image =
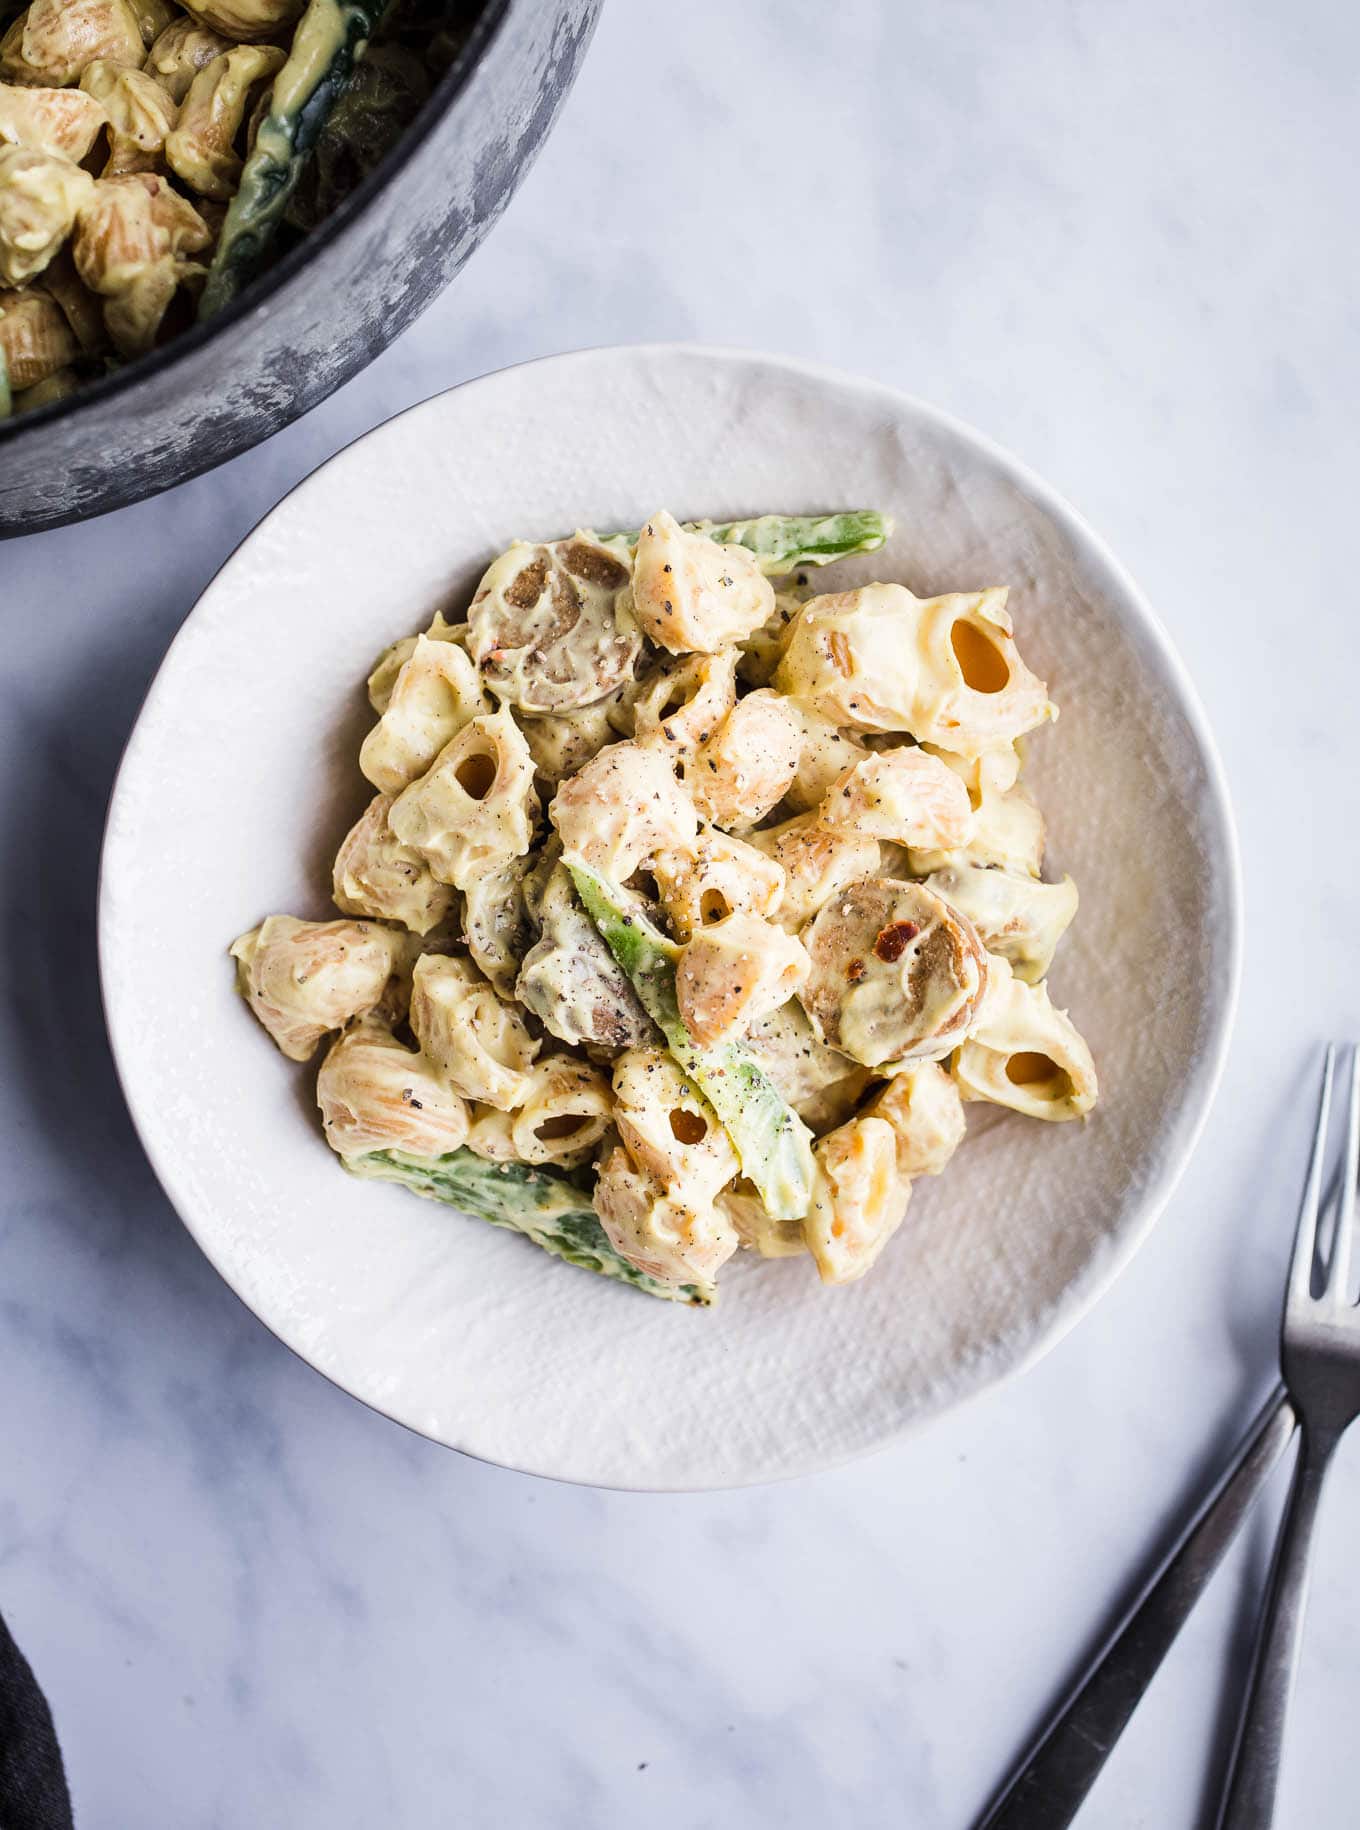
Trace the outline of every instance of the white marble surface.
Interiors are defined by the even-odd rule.
[[[0,548],[8,660],[0,676],[5,995],[0,1015],[5,1179],[0,1201],[0,1604],[51,1693],[81,1826],[539,1825],[593,1830],[773,1824],[963,1830],[1125,1582],[1239,1426],[1266,1380],[1318,1039],[1359,1029],[1360,805],[1350,567],[1357,467],[1353,204],[1360,18],[1338,3],[1120,7],[985,0],[945,7],[762,5],[611,0],[584,75],[540,164],[464,279],[394,349],[307,421],[213,476],[114,518]],[[560,1489],[457,1459],[372,1416],[285,1353],[219,1283],[180,1228],[139,1153],[112,1078],[98,1010],[92,924],[99,825],[118,752],[164,645],[223,556],[282,491],[348,438],[424,394],[503,363],[573,345],[670,335],[769,347],[862,369],[968,417],[1050,476],[1107,535],[1160,608],[1205,696],[1235,786],[1244,849],[1249,936],[1242,1011],[1223,1089],[1194,1165],[1162,1224],[1113,1294],[1034,1372],[893,1453],[789,1487],[685,1500]],[[1218,1579],[1079,1819],[1085,1830],[1192,1830],[1221,1754],[1255,1581],[1268,1547],[1264,1518]],[[1282,1824],[1344,1830],[1356,1821],[1348,1753],[1360,1691],[1359,1442],[1346,1454],[1325,1512]]]

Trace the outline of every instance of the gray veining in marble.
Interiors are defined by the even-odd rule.
[[[884,0],[689,6],[613,0],[555,138],[473,267],[419,325],[323,410],[223,471],[110,520],[1,547],[0,789],[5,1180],[0,1200],[0,1605],[50,1690],[82,1827],[549,1826],[554,1830],[755,1825],[963,1830],[1122,1586],[1231,1439],[1266,1379],[1317,1041],[1360,1026],[1360,778],[1351,586],[1360,382],[1353,213],[1360,19],[1342,4],[1065,5],[999,0],[905,8]],[[1151,1242],[1101,1306],[1029,1376],[871,1463],[780,1489],[682,1500],[575,1492],[462,1461],[374,1417],[288,1355],[232,1298],[177,1224],[133,1140],[103,1041],[93,960],[93,904],[100,821],[120,748],[166,642],[219,562],[278,495],[346,440],[424,394],[510,361],[579,344],[676,336],[770,348],[858,369],[934,400],[993,434],[1061,487],[1112,542],[1168,622],[1218,730],[1241,820],[1249,917],[1244,1003],[1223,1089],[1191,1171]],[[1084,1830],[1192,1830],[1220,1752],[1246,1633],[1244,1603],[1269,1547],[1263,1521],[1225,1568],[1080,1818]],[[1348,1830],[1357,1816],[1348,1755],[1360,1690],[1360,1593],[1351,1552],[1360,1515],[1360,1444],[1351,1444],[1326,1505],[1282,1824]]]

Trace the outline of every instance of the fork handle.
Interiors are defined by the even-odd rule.
[[[1291,1484],[1287,1508],[1274,1555],[1261,1624],[1253,1656],[1251,1678],[1228,1771],[1218,1830],[1270,1830],[1282,1762],[1285,1720],[1301,1649],[1309,1574],[1311,1546],[1324,1482],[1338,1437],[1308,1433],[1305,1429]]]
[[[1277,1385],[1240,1443],[1218,1483],[1144,1585],[1141,1592],[980,1823],[977,1830],[1063,1830],[1073,1819],[1183,1624],[1293,1435],[1296,1420],[1282,1386]]]

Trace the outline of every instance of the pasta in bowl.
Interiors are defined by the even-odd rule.
[[[1018,649],[1003,587],[919,597],[895,582],[816,592],[812,570],[881,548],[892,524],[875,511],[683,524],[661,509],[631,533],[516,542],[487,567],[460,621],[443,615],[381,654],[368,677],[373,722],[358,755],[374,796],[340,846],[332,877],[338,921],[272,915],[233,943],[240,991],[285,1056],[306,1062],[326,1043],[315,1092],[327,1141],[354,1175],[393,1182],[521,1233],[549,1253],[655,1296],[707,1307],[732,1256],[809,1257],[823,1284],[850,1284],[868,1273],[905,1219],[915,1179],[942,1174],[966,1133],[966,1105],[980,1101],[1050,1123],[1084,1119],[1098,1099],[1091,1051],[1044,981],[1079,900],[1072,880],[1043,881],[1044,820],[1022,780],[1027,742],[1058,710]]]
[[[157,1175],[196,1242],[245,1304],[289,1347],[349,1393],[445,1445],[538,1474],[639,1489],[713,1487],[806,1473],[885,1445],[1031,1363],[1093,1306],[1147,1234],[1185,1163],[1216,1083],[1230,1020],[1241,929],[1231,821],[1211,739],[1183,671],[1146,603],[1090,529],[1038,477],[967,429],[888,388],[768,356],[663,345],[578,353],[520,366],[435,397],[351,445],[291,493],[229,562],[182,625],[137,722],[110,807],[100,890],[100,963],[110,1037],[130,1109]],[[860,1226],[836,1238],[834,1201],[781,1220],[759,1195],[706,1091],[675,1056],[584,904],[548,809],[582,811],[585,859],[676,952],[732,914],[779,929],[823,968],[846,937],[821,911],[849,885],[866,929],[874,896],[934,897],[987,954],[988,997],[960,1047],[885,1071],[915,1038],[847,1005],[875,1041],[863,1063],[814,1029],[811,976],[741,1037],[804,1127],[830,1194],[872,1205],[903,1174],[913,1187],[905,1216],[867,1274],[831,1289],[818,1276],[806,1229],[858,1255]],[[586,520],[609,550],[663,502],[684,518],[873,504],[896,517],[884,546],[770,577],[779,616],[711,652],[666,650],[638,623],[638,664],[603,697],[527,713],[484,682],[471,605],[514,535],[549,546]],[[886,582],[916,598],[965,597],[985,639],[1002,585],[1020,659],[1062,709],[1006,751],[853,727],[775,679],[801,606]],[[356,1017],[348,968],[332,981],[339,1007],[304,1011],[295,1050],[319,1029],[308,1069],[272,1047],[238,993],[225,946],[273,912],[376,930],[355,961],[387,994]],[[746,809],[683,785],[696,836],[621,874],[640,831],[585,827],[590,784],[610,746],[674,734],[715,782],[748,721],[761,733]],[[478,753],[515,761],[502,710],[528,745],[536,805],[529,851],[485,872],[432,799],[399,841],[386,815],[452,741],[439,721],[454,700],[459,729],[495,720]],[[1053,1089],[999,1072],[1014,1012],[1070,1010],[1099,1067],[1101,1101],[1087,1121],[1039,1122],[1014,1108]],[[722,1300],[699,1311],[562,1263],[622,1263],[595,1205],[597,1179],[612,1156],[608,1218],[625,1249],[685,1247],[692,1285],[718,1283]],[[922,832],[879,838],[919,751],[941,760],[966,791],[968,858]],[[442,1070],[445,1025],[506,1006],[517,1016],[479,1063],[485,1090],[459,1095]],[[315,1072],[348,1028],[325,1076],[331,1140],[347,1158],[405,1152],[405,1182],[342,1174],[320,1135]],[[651,1192],[682,1148],[691,1188],[715,1189],[690,1235]],[[601,666],[618,664],[601,611],[610,576],[580,593]],[[515,1184],[512,1230],[482,1223],[475,1196]],[[466,890],[402,855],[412,832],[458,869]],[[897,658],[871,681],[882,710],[916,687]],[[829,788],[851,768],[855,821],[822,818]],[[551,565],[516,627],[552,611]],[[530,646],[516,635],[489,671],[509,678]],[[966,949],[953,957],[955,1012],[971,990]],[[775,934],[766,980],[775,996],[789,956]],[[817,1145],[853,1118],[852,1149]],[[947,787],[931,817],[961,813]],[[410,1196],[422,1173],[443,1201]],[[585,1160],[565,1160],[570,1126]]]

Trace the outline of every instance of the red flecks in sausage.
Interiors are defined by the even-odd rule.
[[[874,953],[882,961],[891,963],[900,959],[910,942],[916,938],[920,932],[919,924],[909,921],[898,921],[887,925],[879,932],[874,945]]]

